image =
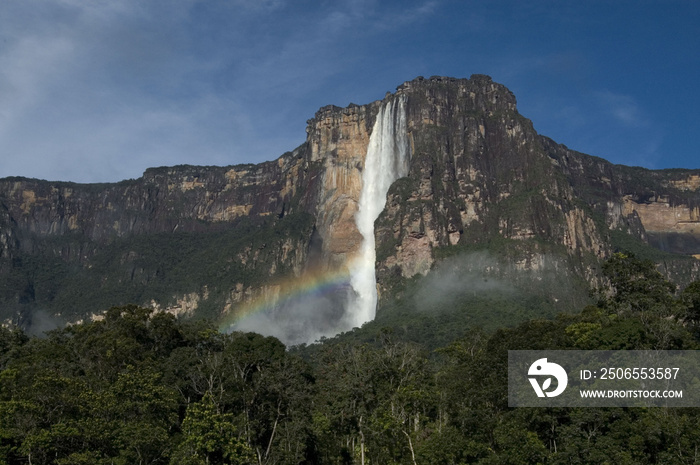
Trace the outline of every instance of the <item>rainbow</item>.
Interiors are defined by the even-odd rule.
[[[223,332],[229,332],[234,329],[237,324],[254,315],[284,304],[291,303],[307,298],[331,293],[350,286],[350,274],[347,268],[335,271],[316,271],[306,272],[300,276],[287,279],[270,285],[275,291],[273,295],[260,296],[240,305],[223,317],[219,324],[219,330]]]

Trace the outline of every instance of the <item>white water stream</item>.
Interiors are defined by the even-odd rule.
[[[375,266],[376,255],[375,248],[374,222],[385,207],[388,189],[394,181],[408,174],[409,154],[406,121],[405,96],[398,96],[385,103],[379,110],[370,138],[362,178],[362,187],[359,199],[358,210],[355,217],[356,225],[363,238],[359,254],[350,265],[351,285],[356,294],[351,298],[346,315],[350,327],[356,327],[374,319],[377,305],[377,296]]]

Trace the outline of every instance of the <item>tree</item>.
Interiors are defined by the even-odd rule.
[[[659,316],[668,316],[676,314],[677,306],[674,300],[675,286],[663,277],[658,271],[652,261],[637,259],[634,254],[616,253],[603,264],[603,275],[609,281],[606,294],[602,299],[602,305],[610,311],[621,315],[631,313],[637,315],[650,312]]]
[[[686,287],[681,294],[680,299],[685,309],[685,319],[688,323],[697,338],[700,336],[700,281],[695,281]]]
[[[591,343],[600,345],[606,349],[677,349],[688,348],[691,343],[687,330],[683,327],[684,305],[675,295],[676,287],[658,272],[652,261],[637,259],[633,254],[615,253],[603,266],[603,273],[609,283],[606,292],[599,296],[599,307],[610,316],[592,338]],[[612,346],[604,343],[609,338],[618,339]]]
[[[221,386],[212,391],[218,402],[234,413],[249,446],[254,451],[258,464],[277,463],[294,464],[308,461],[311,451],[309,445],[312,395],[315,381],[309,366],[299,358],[286,352],[285,346],[277,339],[252,333],[232,333],[224,338],[221,362],[226,369],[222,371]]]
[[[234,424],[234,415],[220,412],[211,395],[207,393],[202,400],[188,406],[186,415],[182,424],[182,440],[173,455],[170,463],[174,465],[213,465],[224,464],[229,465],[253,463],[255,459],[252,451],[241,437]]]

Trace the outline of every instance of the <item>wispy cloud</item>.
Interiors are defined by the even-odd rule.
[[[645,127],[649,125],[650,121],[635,99],[630,96],[605,90],[603,91],[596,91],[594,95],[598,103],[604,111],[618,122],[629,127]]]
[[[379,18],[375,20],[374,24],[377,30],[390,30],[404,27],[418,21],[428,19],[436,10],[440,2],[433,0],[429,0],[409,7],[404,9],[399,9],[388,12],[382,12]]]
[[[8,0],[0,6],[0,61],[4,64],[0,71],[0,151],[17,155],[0,159],[0,176],[23,175],[84,181],[103,181],[137,176],[148,166],[180,163],[227,164],[270,160],[304,140],[303,123],[320,106],[332,102],[314,98],[314,107],[301,114],[300,104],[341,74],[351,72],[361,62],[368,37],[382,33],[388,16],[402,24],[429,13],[435,2],[427,1],[392,11],[376,0],[349,0],[304,7],[281,0],[213,0],[92,2],[84,0]]]
[[[102,3],[64,0],[59,2],[36,1],[29,4],[9,0],[3,7],[8,14],[0,15],[0,39],[5,45],[0,51],[0,59],[4,65],[0,71],[0,95],[4,103],[0,119],[0,151],[16,155],[3,158],[0,164],[0,175],[26,174],[51,178],[68,176],[77,169],[80,178],[87,180],[115,179],[111,159],[119,157],[129,162],[129,153],[124,148],[124,142],[134,137],[122,129],[137,126],[143,131],[144,114],[159,110],[155,108],[147,109],[145,96],[139,92],[132,76],[139,73],[156,76],[162,63],[157,59],[158,51],[166,48],[149,34],[139,36],[139,24],[148,16],[137,2],[112,2]]]
[[[0,157],[0,176],[19,175],[82,181],[105,181],[138,176],[149,166],[179,163],[233,164],[274,158],[304,141],[304,123],[321,106],[328,104],[366,103],[416,75],[442,74],[463,77],[482,72],[511,87],[520,100],[532,103],[524,112],[542,132],[553,137],[580,129],[593,138],[602,138],[590,126],[605,117],[608,133],[653,127],[657,117],[641,93],[609,80],[600,58],[610,47],[589,50],[562,36],[560,42],[548,39],[542,31],[562,31],[561,17],[570,18],[573,5],[563,9],[560,15],[547,13],[546,7],[525,7],[525,18],[535,22],[532,27],[518,15],[518,2],[511,2],[509,12],[487,0],[468,3],[446,0],[344,0],[320,2],[299,2],[288,0],[134,0],[107,1],[73,0],[2,0],[0,8],[0,153],[12,155]],[[590,16],[565,24],[581,34]],[[674,122],[674,127],[689,127],[691,118]],[[573,138],[561,141],[577,148]],[[122,160],[115,165],[110,162],[116,156]]]

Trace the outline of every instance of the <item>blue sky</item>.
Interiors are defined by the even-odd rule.
[[[1,0],[0,13],[0,177],[15,175],[80,182],[104,182],[139,177],[147,167],[182,164],[225,165],[271,160],[304,142],[306,122],[320,106],[370,103],[415,76],[488,74],[515,93],[520,113],[532,120],[537,131],[571,148],[619,163],[654,168],[700,168],[700,2],[693,0],[580,1],[356,0],[311,1],[297,0]]]

